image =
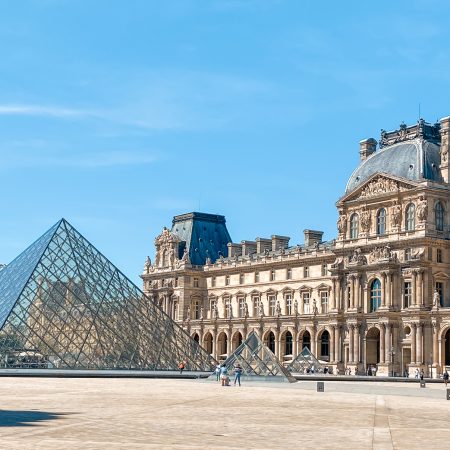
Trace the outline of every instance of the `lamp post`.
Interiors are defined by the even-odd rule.
[[[390,354],[390,361],[392,370],[391,372],[391,376],[394,377],[394,358],[395,354],[394,347],[391,347],[389,354]]]

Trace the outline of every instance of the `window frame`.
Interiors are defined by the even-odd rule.
[[[376,220],[376,233],[378,236],[382,236],[386,235],[386,220],[387,216],[385,208],[380,208],[377,213]]]
[[[354,212],[350,217],[349,236],[350,239],[358,239],[359,235],[359,217],[358,213]]]

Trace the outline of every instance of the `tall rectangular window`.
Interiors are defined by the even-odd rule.
[[[321,312],[323,313],[327,313],[328,311],[328,293],[327,291],[323,291],[320,293],[321,305]]]
[[[322,264],[321,269],[321,275],[323,276],[327,276],[327,264]]]
[[[259,315],[259,309],[260,299],[258,296],[254,296],[252,299],[253,307],[253,317],[258,317]]]
[[[225,318],[231,318],[231,299],[229,298],[225,298],[224,303],[225,301]]]
[[[231,276],[227,275],[225,277],[225,284],[226,286],[230,285],[230,277]]]
[[[406,281],[405,283],[404,281],[404,308],[407,308],[411,306],[412,302],[412,284],[410,281]]]
[[[216,286],[216,278],[214,275],[211,280],[211,286],[214,287]]]
[[[195,301],[194,304],[194,318],[195,320],[199,320],[200,318],[200,303],[199,301]]]
[[[303,307],[304,314],[310,314],[310,293],[306,292],[302,293]]]
[[[309,276],[309,267],[307,266],[306,265],[303,269],[303,276],[304,278],[308,278]]]
[[[245,280],[245,276],[242,272],[239,276],[239,282],[241,285],[244,284]]]
[[[199,285],[199,279],[195,277],[194,276],[193,283],[193,287],[197,287],[198,289]]]
[[[285,297],[286,311],[286,315],[291,315],[292,313],[292,294],[286,294]]]
[[[291,280],[292,278],[292,269],[290,268],[288,268],[286,272],[286,278],[287,280]]]
[[[276,273],[274,269],[273,268],[270,272],[270,279],[271,281],[275,281],[276,277]]]
[[[239,317],[241,318],[245,317],[245,303],[246,305],[245,299],[244,297],[240,297],[239,299],[238,297],[239,313]]]
[[[437,263],[442,263],[443,261],[443,256],[442,249],[439,249],[439,247],[436,251],[436,259]]]
[[[269,314],[270,316],[274,316],[276,311],[276,299],[275,295],[270,295],[268,296],[269,310]]]
[[[439,295],[440,302],[440,306],[442,306],[444,304],[443,301],[444,300],[443,296],[444,290],[444,286],[443,282],[436,282],[435,287],[435,288]]]

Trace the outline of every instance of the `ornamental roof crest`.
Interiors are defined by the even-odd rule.
[[[165,245],[171,243],[178,243],[181,241],[179,237],[170,231],[168,228],[164,227],[162,233],[158,236],[155,239],[155,245],[158,246]]]

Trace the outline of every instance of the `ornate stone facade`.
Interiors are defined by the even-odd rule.
[[[254,241],[227,242],[227,250],[203,252],[203,263],[191,264],[189,255],[201,260],[201,233],[193,233],[188,247],[177,233],[177,216],[171,231],[165,229],[155,242],[157,256],[154,264],[147,260],[143,275],[144,291],[218,359],[223,359],[237,348],[251,331],[255,330],[282,361],[289,362],[306,346],[336,372],[350,369],[364,374],[370,368],[377,367],[377,375],[401,374],[419,369],[432,376],[439,376],[450,363],[450,258],[449,250],[450,194],[448,161],[450,118],[444,118],[436,125],[430,125],[421,120],[413,127],[402,126],[392,133],[382,132],[380,149],[376,151],[376,140],[361,141],[361,163],[353,174],[346,192],[336,204],[339,215],[336,240],[322,243],[322,232],[305,229],[305,245],[290,247],[288,237],[274,235],[270,239],[258,238]],[[419,167],[425,153],[432,165],[426,170]],[[209,215],[201,215],[207,222]]]

